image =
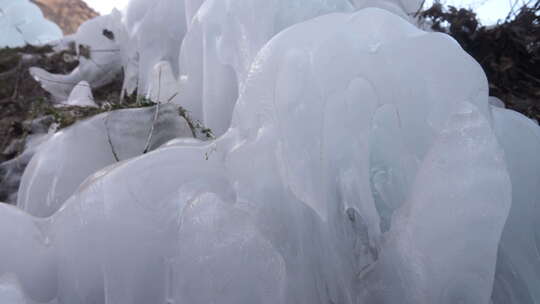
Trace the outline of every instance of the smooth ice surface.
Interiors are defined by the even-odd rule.
[[[4,0],[0,2],[0,47],[20,47],[26,44],[42,44],[60,39],[63,35],[59,27],[50,21],[45,19],[40,9],[35,4],[25,0]]]
[[[162,61],[155,65],[152,71],[152,76],[147,97],[154,102],[159,103],[168,103],[170,102],[178,104],[180,103],[178,94],[179,94],[177,82],[176,78],[173,73],[171,65],[167,61]]]
[[[24,293],[19,284],[16,278],[11,275],[5,275],[2,277],[0,277],[0,302],[8,304],[28,304],[25,298]]]
[[[489,103],[487,80],[480,66],[445,34],[422,32],[406,17],[419,1],[257,1],[158,1],[153,5],[133,0],[118,31],[119,55],[111,54],[126,70],[125,89],[139,87],[139,94],[166,103],[165,96],[179,92],[176,102],[223,135],[208,141],[190,138],[191,130],[179,116],[175,104],[161,104],[157,107],[103,114],[63,130],[41,145],[24,175],[17,208],[0,204],[0,275],[11,274],[18,280],[26,298],[38,303],[83,304],[213,303],[228,304],[250,303],[325,304],[398,303],[417,304],[448,303],[522,304],[539,302],[538,225],[540,129],[528,119]],[[88,38],[99,34],[100,27],[88,27]]]
[[[128,159],[155,149],[170,139],[177,137],[187,137],[191,136],[191,130],[185,120],[178,115],[177,108],[171,104],[163,106],[129,110],[120,110],[102,114],[81,122],[57,133],[39,148],[26,169],[22,179],[18,197],[18,206],[29,213],[38,216],[49,216],[61,207],[64,201],[75,192],[77,188],[88,176],[101,169],[120,161]]]
[[[67,101],[62,104],[71,106],[92,107],[98,107],[94,100],[91,88],[89,83],[85,81],[81,81],[74,87],[69,96]]]
[[[365,280],[369,283],[365,289],[362,303],[390,303],[399,298],[401,303],[490,303],[498,244],[511,202],[511,186],[502,151],[499,147],[495,135],[486,118],[481,116],[475,107],[469,104],[461,105],[433,144],[420,167],[408,199],[393,219],[390,233],[382,246],[380,260]]]
[[[125,61],[124,66],[126,77],[125,89],[130,93],[137,87],[139,94],[145,95],[149,93],[154,67],[161,61],[170,62],[175,78],[178,74],[178,55],[188,24],[186,20],[186,9],[184,0],[157,0],[150,5],[143,0],[130,2],[127,8],[126,21],[128,37],[126,45],[128,46],[124,52]]]
[[[493,107],[494,129],[506,154],[507,165],[512,183],[512,206],[499,247],[499,255],[497,263],[497,273],[493,290],[493,296],[494,304],[511,303],[540,303],[540,188],[540,162],[538,158],[540,151],[540,127],[527,118],[516,112]]]
[[[208,0],[203,3],[198,13],[194,18],[182,45],[180,56],[180,83],[181,103],[217,135],[223,134],[229,127],[235,102],[249,72],[253,59],[262,47],[279,32],[293,24],[324,14],[341,11],[352,11],[351,5],[346,0],[246,0],[232,1]],[[257,15],[256,11],[265,12]]]
[[[496,97],[490,96],[488,100],[489,104],[492,106],[500,108],[505,108],[505,105],[503,101]]]

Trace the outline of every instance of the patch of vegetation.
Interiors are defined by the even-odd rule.
[[[180,116],[184,118],[188,124],[191,130],[192,134],[194,138],[199,138],[198,134],[202,134],[202,138],[210,139],[214,139],[215,137],[211,129],[207,128],[200,123],[199,121],[195,120],[190,116],[188,111],[182,107],[180,106],[178,111]]]
[[[39,47],[27,46],[22,48],[6,48],[0,50],[0,162],[10,159],[14,156],[11,150],[7,155],[3,153],[13,140],[21,137],[28,133],[25,126],[24,122],[35,117],[35,113],[31,109],[33,104],[38,101],[44,99],[49,99],[48,95],[31,76],[28,71],[29,66],[35,64],[41,64],[49,68],[54,65],[51,61],[53,56],[51,46]],[[55,68],[57,70],[64,68],[69,70],[68,63],[63,66]]]

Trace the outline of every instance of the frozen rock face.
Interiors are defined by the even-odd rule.
[[[42,44],[60,39],[63,35],[59,27],[55,24],[45,19],[40,9],[34,4],[26,0],[2,0],[0,3],[0,34],[0,47],[20,47],[26,44]]]
[[[177,138],[150,152],[148,121],[155,121],[158,111],[138,110],[113,126],[107,126],[104,114],[57,134],[39,149],[23,178],[18,207],[0,205],[0,274],[12,273],[17,277],[26,297],[34,302],[139,304],[158,303],[286,303],[290,304],[367,303],[516,303],[539,303],[538,228],[538,171],[534,157],[540,153],[539,128],[525,118],[488,104],[487,80],[479,65],[446,35],[422,32],[403,18],[385,9],[369,7],[351,14],[352,6],[338,1],[282,2],[243,1],[246,11],[235,7],[234,2],[208,0],[195,15],[192,11],[201,1],[188,1],[191,9],[170,8],[184,13],[175,30],[183,32],[186,19],[194,14],[182,48],[194,45],[193,75],[216,82],[200,81],[201,89],[238,93],[231,120],[226,110],[216,119],[232,123],[224,134],[211,142]],[[150,48],[145,60],[161,62],[169,51]],[[192,79],[180,65],[179,93]],[[203,102],[199,114],[204,115],[223,105]],[[127,12],[148,19],[152,10]],[[223,94],[223,103],[234,102],[236,94]],[[162,48],[177,38],[164,35]],[[317,17],[318,12],[347,11]],[[398,5],[391,4],[403,14],[408,13]],[[516,141],[523,135],[528,142]],[[248,12],[266,12],[259,16]]]
[[[178,115],[178,109],[172,105],[129,110],[121,110],[102,114],[77,124],[56,134],[38,149],[24,173],[19,191],[18,206],[32,215],[43,217],[50,216],[61,207],[65,200],[71,196],[82,182],[93,173],[114,163],[134,157],[155,149],[170,139],[177,137],[189,137],[192,133],[190,128],[186,121]]]

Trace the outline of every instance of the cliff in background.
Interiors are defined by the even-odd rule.
[[[74,33],[83,22],[99,15],[98,13],[91,8],[82,0],[30,0],[41,8],[45,17],[59,25],[65,35]]]

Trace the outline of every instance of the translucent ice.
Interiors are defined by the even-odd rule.
[[[98,107],[94,100],[90,85],[87,81],[81,81],[74,87],[69,96],[67,101],[62,104],[71,106],[92,107]]]
[[[8,304],[28,304],[25,298],[24,293],[19,284],[17,278],[10,275],[6,275],[0,278],[0,302]]]
[[[450,120],[434,143],[421,165],[407,201],[399,210],[392,223],[391,231],[381,249],[382,254],[378,263],[366,277],[367,286],[363,303],[390,303],[399,298],[401,303],[489,303],[493,284],[498,243],[511,202],[511,187],[502,152],[487,120],[471,104],[464,104]]]
[[[159,103],[168,103],[170,102],[179,104],[178,87],[176,78],[173,73],[171,65],[167,62],[163,61],[156,64],[152,72],[152,76],[149,88],[148,98],[154,102]]]
[[[233,107],[246,78],[254,58],[261,48],[275,35],[290,25],[327,13],[341,11],[352,11],[349,1],[342,0],[270,0],[261,0],[219,1],[209,0],[204,2],[194,19],[182,45],[180,57],[180,81],[181,101],[185,108],[192,112],[195,118],[201,121],[218,135],[224,134],[230,124]],[[264,14],[255,14],[261,10]]]
[[[507,165],[512,183],[512,206],[500,244],[497,263],[497,273],[493,290],[493,299],[495,304],[510,303],[538,303],[540,299],[540,191],[538,187],[540,183],[540,162],[538,158],[540,151],[540,127],[522,115],[515,112],[499,108],[493,108],[494,129],[506,154]]]
[[[505,108],[505,105],[503,101],[496,97],[490,96],[488,100],[490,105],[495,106],[493,107]]]
[[[31,214],[38,216],[49,216],[59,209],[67,198],[72,195],[80,184],[91,174],[118,161],[128,159],[154,149],[169,140],[176,137],[191,137],[191,129],[183,118],[179,116],[177,108],[171,104],[162,106],[140,109],[114,111],[96,116],[73,126],[56,134],[38,149],[37,153],[30,162],[22,178],[21,186],[19,191],[18,206]]]
[[[178,55],[183,38],[187,30],[185,4],[185,0],[158,0],[148,7],[147,1],[134,1],[127,7],[127,17],[130,49],[126,51],[126,56],[130,59],[126,68],[128,77],[133,77],[136,75],[135,79],[139,94],[148,95],[152,72],[155,65],[161,61],[168,61],[176,78],[178,74]],[[132,88],[128,84],[126,88]]]
[[[286,303],[293,304],[364,303],[503,303],[518,304],[539,302],[538,228],[539,163],[534,160],[540,149],[539,127],[513,112],[489,105],[487,81],[479,65],[446,35],[422,32],[401,15],[407,15],[409,2],[378,2],[385,9],[369,7],[354,13],[349,1],[207,1],[194,13],[201,1],[176,2],[166,17],[169,1],[161,0],[153,8],[135,0],[127,14],[128,32],[147,53],[140,58],[146,67],[132,66],[145,77],[149,94],[162,102],[159,72],[165,70],[165,91],[174,91],[175,66],[169,57],[180,44],[168,49],[185,31],[177,87],[183,105],[214,124],[221,136],[209,142],[186,138],[191,133],[172,105],[99,115],[56,134],[41,147],[25,173],[19,197],[19,208],[0,204],[0,274],[14,274],[27,298],[40,303],[124,304],[173,303]],[[169,123],[157,123],[166,108],[174,109]],[[158,22],[160,17],[176,26],[158,35],[165,25]],[[120,51],[123,62],[134,53]],[[139,39],[146,31],[155,35]],[[117,123],[111,124],[115,115],[121,116]]]

